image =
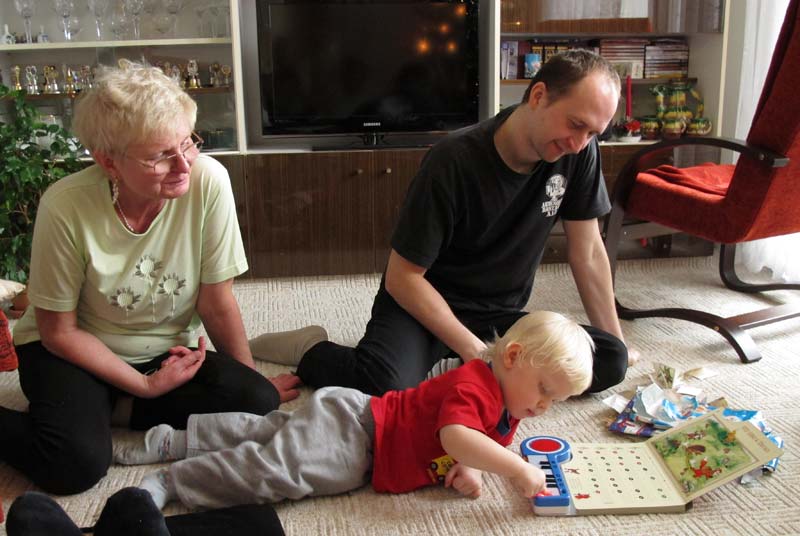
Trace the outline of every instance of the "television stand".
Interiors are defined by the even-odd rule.
[[[369,132],[361,135],[361,138],[364,145],[369,146],[377,146],[384,143],[384,139],[385,135],[377,132]]]

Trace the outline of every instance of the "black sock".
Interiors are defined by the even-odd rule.
[[[108,499],[94,528],[94,535],[99,536],[169,536],[169,531],[165,523],[164,516],[154,503],[149,493],[141,488],[133,487],[127,487],[117,492]]]
[[[45,494],[37,492],[28,492],[16,498],[9,509],[6,524],[6,531],[9,536],[81,536],[82,532],[55,501]]]

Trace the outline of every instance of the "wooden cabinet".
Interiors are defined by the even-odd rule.
[[[631,156],[643,148],[641,144],[629,144],[607,145],[600,145],[602,171],[604,176],[609,197],[613,194],[613,190],[618,176],[622,168]]]
[[[382,271],[388,256],[390,236],[407,187],[426,151],[422,149],[401,150],[322,152],[247,155],[244,160],[245,216],[240,219],[247,243],[251,277],[257,277],[348,274]]]

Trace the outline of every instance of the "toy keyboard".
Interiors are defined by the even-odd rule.
[[[528,462],[540,468],[546,475],[546,488],[534,497],[532,501],[534,512],[538,515],[576,515],[575,508],[560,465],[572,458],[569,444],[562,439],[551,436],[534,436],[523,441],[520,448],[522,454]]]

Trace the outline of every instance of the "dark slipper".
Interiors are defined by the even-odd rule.
[[[15,499],[8,511],[6,523],[6,532],[8,536],[81,536],[82,532],[55,501],[45,494],[37,492],[27,492]]]
[[[170,533],[166,526],[163,514],[155,504],[147,491],[136,487],[127,487],[117,492],[108,499],[94,528],[94,536],[169,536]]]

